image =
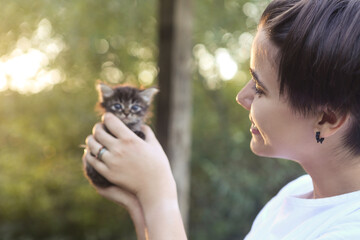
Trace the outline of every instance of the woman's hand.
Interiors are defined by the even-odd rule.
[[[177,198],[175,183],[168,160],[161,146],[155,137],[150,127],[146,126],[142,129],[146,137],[146,142],[138,137],[121,121],[112,114],[106,113],[103,118],[103,124],[100,123],[96,124],[93,130],[93,134],[88,137],[86,141],[88,147],[91,153],[95,155],[103,145],[108,150],[101,156],[101,161],[90,155],[86,159],[98,172],[111,182],[131,192],[137,196],[144,207],[160,200],[173,200]],[[104,128],[104,124],[113,135],[109,134]]]
[[[148,227],[149,239],[163,240],[180,239],[187,239],[182,221],[177,199],[176,185],[173,177],[168,159],[150,127],[144,126],[142,130],[146,137],[145,141],[140,138],[134,133],[120,120],[111,113],[105,113],[103,117],[103,123],[96,124],[93,130],[93,134],[86,139],[87,146],[90,152],[85,155],[85,160],[99,173],[119,188],[100,191],[99,193],[119,203],[124,204],[124,200],[121,196],[119,189],[123,190],[127,193],[131,193],[131,199],[137,199],[142,210],[146,225]],[[101,160],[94,157],[104,145],[107,150],[100,156]],[[105,130],[104,126],[112,133],[110,134]]]
[[[123,189],[117,186],[113,186],[105,188],[101,188],[94,185],[95,188],[100,195],[115,203],[124,207],[128,212],[134,224],[137,237],[137,239],[142,240],[148,240],[147,234],[147,230],[143,210],[139,201],[135,195],[130,192]],[[83,165],[85,169],[87,158],[92,157],[86,149],[83,158]]]

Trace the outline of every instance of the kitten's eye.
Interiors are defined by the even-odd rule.
[[[121,104],[117,103],[118,104],[114,104],[113,107],[114,110],[122,110],[123,108]]]
[[[142,108],[138,105],[135,105],[131,106],[131,111],[135,113],[139,112],[141,109]]]

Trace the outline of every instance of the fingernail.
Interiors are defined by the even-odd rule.
[[[106,114],[105,112],[102,116],[102,122],[104,122],[104,119],[110,116],[110,114],[106,112]]]

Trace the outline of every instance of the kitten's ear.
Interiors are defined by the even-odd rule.
[[[148,104],[150,104],[155,94],[159,92],[160,91],[156,88],[152,87],[141,91],[139,94],[144,101]]]
[[[97,90],[99,95],[99,99],[101,102],[104,101],[104,98],[108,98],[112,96],[114,92],[114,90],[109,86],[103,83],[99,83],[97,86]]]

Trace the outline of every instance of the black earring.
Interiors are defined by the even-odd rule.
[[[318,144],[320,141],[321,145],[324,140],[324,138],[320,138],[320,131],[317,131],[316,134],[316,139]]]

